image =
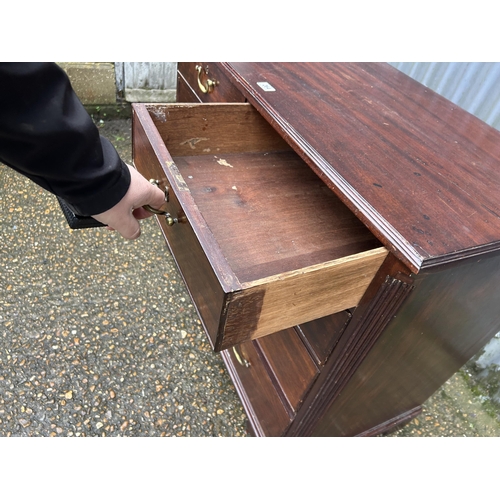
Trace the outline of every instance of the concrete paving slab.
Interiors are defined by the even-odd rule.
[[[117,103],[115,71],[114,63],[110,62],[62,62],[58,63],[66,72],[76,93],[81,101],[85,105],[113,105]]]

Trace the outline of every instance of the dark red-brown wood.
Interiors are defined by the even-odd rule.
[[[280,332],[254,341],[269,368],[270,376],[275,383],[276,389],[292,413],[296,412],[319,372],[313,360],[293,327]]]
[[[238,63],[210,63],[233,84],[220,86],[221,92],[202,99],[188,82],[195,82],[194,64],[179,65],[179,76],[183,82],[178,98],[194,103],[208,98],[220,102],[248,100],[367,227],[391,250],[357,307],[289,329],[240,346],[221,353],[247,413],[252,433],[259,436],[369,436],[395,429],[418,414],[424,401],[500,329],[500,234],[498,190],[500,182],[500,134],[413,80],[384,64]],[[256,82],[268,82],[277,90],[266,93]],[[140,157],[149,158],[153,153],[147,148],[137,151]],[[185,241],[188,248],[196,242]]]
[[[247,342],[233,349],[226,350],[221,353],[224,361],[235,383],[235,387],[246,411],[254,436],[269,436],[278,437],[283,435],[289,426],[291,419],[270,378],[266,367],[254,346],[254,342]]]
[[[183,77],[181,73],[178,73],[177,80],[177,87],[176,92],[177,102],[197,102],[201,103],[202,101],[194,92],[193,90]]]
[[[184,280],[188,283],[197,283],[188,289],[207,332],[216,332],[220,319],[218,312],[222,307],[224,295],[216,275],[208,261],[205,248],[203,248],[197,236],[187,224],[183,224],[182,230],[173,232],[173,237],[167,240],[171,253],[180,269],[182,269]],[[158,180],[162,188],[172,186],[162,167],[165,161],[165,151],[154,148],[160,144],[160,140],[155,141],[149,139],[158,133],[150,120],[137,118],[137,112],[142,112],[136,108],[134,114],[132,133],[134,146],[133,150],[134,162],[136,166],[146,178]],[[171,190],[169,197],[169,209],[174,217],[182,217],[182,210],[175,193]],[[166,224],[164,217],[158,219],[162,231],[165,236],[170,229]],[[208,337],[213,347],[216,341],[215,336]],[[184,251],[189,248],[189,252]]]
[[[301,338],[318,365],[324,365],[351,319],[353,315],[348,311],[343,311],[317,320],[298,325],[296,329]]]
[[[134,159],[137,169],[147,178],[157,179],[162,187],[167,186],[170,193],[165,207],[179,223],[169,228],[160,216],[160,225],[192,296],[213,347],[216,351],[290,327],[301,321],[308,321],[356,306],[387,252],[366,228],[303,162],[249,104],[229,104],[167,105],[134,105]]]
[[[180,87],[180,93],[177,97],[177,102],[245,102],[245,99],[241,93],[230,81],[224,72],[220,69],[216,63],[210,62],[178,62],[178,90]],[[200,89],[198,79],[206,90],[206,83],[207,79],[217,82],[212,91],[205,93]],[[197,66],[201,66],[203,68],[200,74],[198,73]]]
[[[189,157],[174,157],[176,165],[186,182],[195,202],[222,249],[229,264],[238,278],[242,283],[328,261],[375,248],[380,244],[310,169],[304,168],[303,161],[292,151],[285,151],[248,154],[221,154],[225,164],[219,164],[219,158],[212,155]]]
[[[500,133],[483,122],[387,64],[305,63],[228,63],[222,65],[234,83],[291,145],[345,202],[387,247],[393,250],[413,271],[475,255],[480,255],[500,248]],[[275,88],[275,92],[265,92],[257,82],[267,82]]]
[[[308,395],[299,413],[287,433],[292,436],[308,436],[314,432],[319,421],[329,409],[334,401],[342,395],[344,389],[382,335],[404,302],[414,289],[414,282],[405,266],[390,254],[371,283],[358,307],[354,311],[353,316],[322,371],[313,389]],[[390,409],[391,417],[374,423],[368,418],[366,413],[357,414],[354,421],[363,431],[380,425],[385,426],[385,421],[393,421],[396,426],[401,414]],[[349,435],[343,434],[336,429],[331,429],[331,435]]]
[[[488,257],[472,258],[458,265],[454,264],[422,273],[416,277],[413,290],[397,313],[391,315],[391,321],[366,355],[362,363],[352,374],[345,387],[319,421],[312,432],[313,435],[355,435],[416,407],[424,402],[454,373],[487,343],[500,329],[500,316],[497,311],[500,300],[500,256],[496,254]],[[378,313],[376,309],[364,319],[362,324]]]

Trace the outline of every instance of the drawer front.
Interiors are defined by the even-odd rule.
[[[286,144],[282,140],[249,104],[204,104],[146,105],[135,104],[133,118],[134,164],[145,177],[159,179],[161,186],[168,185],[170,193],[166,208],[179,223],[168,226],[164,217],[158,217],[165,237],[187,285],[213,347],[217,351],[356,306],[387,253],[360,222]]]
[[[273,384],[263,361],[259,355],[253,342],[247,342],[221,353],[241,400],[255,434],[259,436],[279,437],[283,435],[290,423],[291,419],[282,402]]]
[[[275,383],[278,391],[294,413],[296,413],[307,392],[319,373],[319,370],[293,327],[262,338],[255,341],[257,347],[266,361],[269,368],[271,378]]]
[[[297,326],[296,329],[317,364],[320,366],[324,365],[338,342],[342,334],[352,318],[352,314],[348,311],[342,311],[335,314],[328,316],[306,323]]]
[[[200,102],[245,102],[245,98],[219,69],[215,63],[208,63],[204,62],[198,63],[178,63],[178,73],[185,83],[198,98]],[[177,102],[183,102],[184,91],[177,98]],[[192,102],[191,98],[186,102]]]
[[[196,92],[191,88],[182,75],[178,71],[177,76],[177,84],[176,101],[179,102],[190,103],[188,102],[198,103],[202,103],[201,99],[197,96]]]

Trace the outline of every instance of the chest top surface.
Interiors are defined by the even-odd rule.
[[[243,94],[385,245],[415,271],[500,249],[500,133],[477,118],[385,63],[220,63],[221,67]]]

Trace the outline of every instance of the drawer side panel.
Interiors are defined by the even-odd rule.
[[[216,275],[197,237],[188,223],[180,223],[172,227],[167,226],[164,217],[160,216],[158,220],[170,250],[186,284],[213,347],[215,343],[220,321],[221,313],[224,308],[226,296]],[[161,185],[169,184],[160,162],[139,119],[134,115],[133,131],[134,153],[134,163],[139,172],[147,178],[159,179]],[[182,211],[174,194],[170,193],[169,208],[173,215],[179,217]]]

